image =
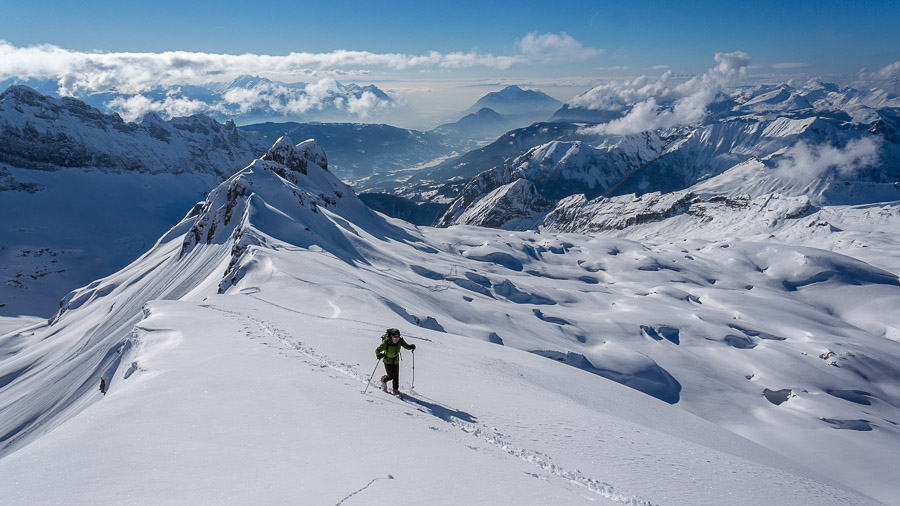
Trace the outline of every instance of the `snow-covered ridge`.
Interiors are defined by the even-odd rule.
[[[3,364],[4,394],[0,403],[0,426],[6,431],[0,441],[0,453],[4,454],[21,447],[83,409],[98,392],[111,388],[114,372],[134,344],[132,337],[144,303],[153,299],[178,299],[214,286],[214,292],[225,289],[238,277],[236,264],[251,246],[265,246],[275,238],[290,238],[294,245],[321,243],[328,235],[347,243],[335,226],[350,226],[343,220],[338,225],[322,214],[336,207],[356,222],[374,216],[355,196],[352,191],[323,168],[327,163],[324,153],[312,139],[294,146],[288,138],[282,139],[258,160],[220,184],[178,224],[159,240],[154,247],[121,271],[68,294],[60,303],[60,309],[42,332],[11,335],[3,344],[18,351]],[[36,345],[49,335],[55,336],[48,349]],[[59,363],[59,355],[73,358]],[[50,388],[61,381],[66,387]],[[290,162],[287,166],[274,159]]]
[[[139,259],[121,271],[70,294],[53,322],[0,337],[0,375],[6,383],[0,395],[3,485],[27,503],[49,498],[43,469],[85,460],[78,448],[96,426],[118,420],[88,461],[107,466],[140,455],[165,474],[189,466],[195,452],[171,452],[173,446],[191,441],[202,453],[216,447],[227,477],[261,455],[284,463],[276,447],[317,434],[306,446],[319,468],[348,459],[337,439],[350,438],[366,469],[384,458],[370,429],[394,427],[421,444],[402,445],[398,475],[435,478],[421,463],[428,457],[477,466],[481,477],[440,471],[445,483],[496,498],[496,489],[527,503],[523,492],[569,497],[573,488],[605,504],[698,503],[709,496],[742,504],[776,503],[788,495],[797,504],[869,504],[865,495],[895,501],[896,467],[889,464],[900,447],[897,378],[899,319],[888,309],[900,302],[900,282],[895,274],[846,256],[812,248],[740,241],[683,241],[642,244],[622,239],[463,227],[421,230],[370,211],[320,163],[326,162],[315,142],[281,139],[263,156],[222,183]],[[420,349],[414,396],[422,403],[380,409],[377,399],[358,395],[372,372],[376,339],[386,327],[399,327]],[[229,435],[254,442],[245,447],[222,446],[210,419]],[[430,486],[401,485],[421,499],[437,498]],[[803,464],[798,466],[727,432],[737,433]],[[164,489],[177,502],[199,497],[176,486]],[[326,497],[327,485],[305,481],[311,495]],[[92,503],[94,489],[79,488],[79,501]],[[527,192],[527,181],[519,179],[506,193]],[[698,487],[682,486],[695,466]],[[403,390],[412,389],[406,357]],[[160,466],[158,458],[176,459],[175,465]],[[520,478],[497,482],[496,473]],[[199,421],[188,413],[211,413]],[[257,439],[257,431],[279,437]]]

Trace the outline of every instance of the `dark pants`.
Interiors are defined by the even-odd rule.
[[[393,364],[384,363],[386,374],[382,379],[385,382],[392,380],[392,386],[394,390],[399,389],[399,369],[400,371],[399,363]]]

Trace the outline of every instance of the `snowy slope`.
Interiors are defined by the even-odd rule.
[[[900,302],[898,276],[851,258],[821,250],[763,242],[690,240],[645,245],[622,239],[463,227],[422,230],[371,212],[327,170],[323,151],[314,143],[280,140],[264,157],[228,179],[142,257],[123,270],[71,294],[51,324],[0,337],[1,487],[23,504],[292,502],[386,504],[399,502],[525,504],[596,502],[607,504],[871,504],[867,496],[890,503],[900,499],[894,455],[900,450],[897,319],[888,309]],[[418,348],[414,373],[411,353],[403,356],[401,389],[412,395],[406,402],[372,390],[360,395],[376,364],[373,351],[384,328],[398,326]]]

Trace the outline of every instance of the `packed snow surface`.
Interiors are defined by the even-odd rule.
[[[296,145],[283,138],[263,157],[225,181],[141,257],[117,273],[70,294],[51,323],[2,323],[16,329],[0,338],[0,487],[14,504],[194,504],[198,503],[417,504],[869,504],[900,502],[900,471],[894,464],[900,445],[900,315],[900,281],[891,269],[827,250],[765,241],[692,239],[646,242],[563,233],[514,232],[467,227],[422,229],[372,213],[324,167],[327,163],[313,140]],[[386,327],[397,327],[417,349],[402,356],[400,400],[366,384],[383,373],[373,354]]]

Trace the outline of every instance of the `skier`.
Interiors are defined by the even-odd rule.
[[[417,345],[413,344],[408,344],[405,340],[401,338],[399,329],[392,328],[388,329],[381,344],[376,349],[376,358],[383,359],[386,372],[381,378],[381,388],[387,393],[387,382],[392,379],[392,395],[398,395],[399,378],[400,347],[414,351]]]

